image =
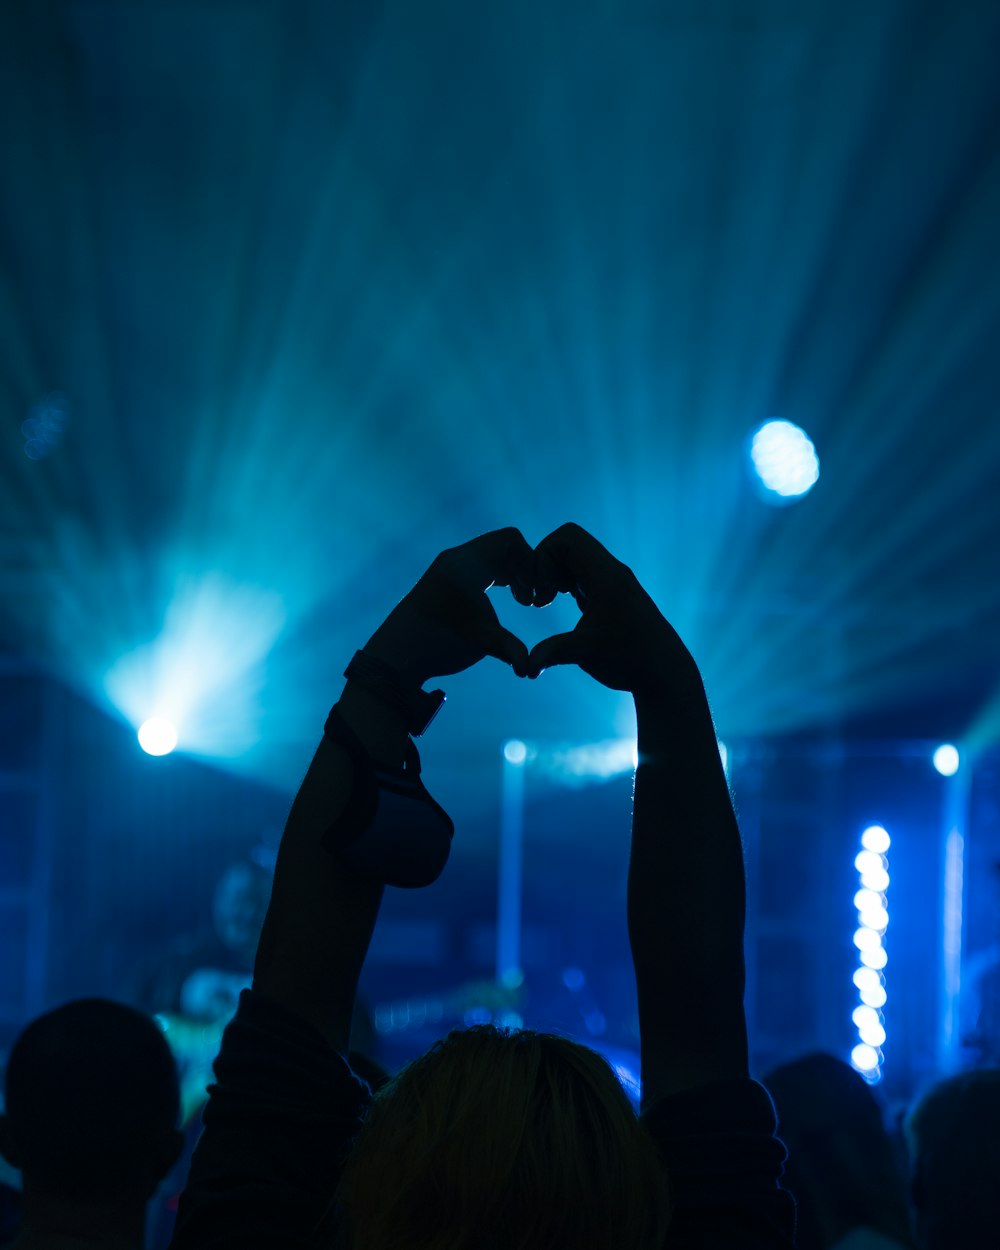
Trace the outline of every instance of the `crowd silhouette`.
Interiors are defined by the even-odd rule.
[[[1000,1072],[965,1072],[929,1090],[906,1120],[906,1158],[865,1080],[831,1055],[810,1055],[752,1079],[743,1004],[745,884],[741,841],[701,676],[686,646],[629,569],[579,526],[570,523],[532,548],[516,528],[494,531],[440,554],[355,657],[287,820],[252,975],[222,1039],[201,1133],[179,1205],[172,1250],[270,1250],[325,1246],[333,1250],[780,1250],[884,1250],[994,1247],[1000,1225]],[[627,917],[639,1009],[642,1099],[637,1115],[607,1061],[574,1040],[531,1030],[478,1026],[453,1032],[392,1078],[351,1059],[351,1034],[358,984],[386,885],[425,886],[444,870],[454,830],[425,786],[415,743],[442,702],[427,686],[488,658],[503,661],[521,681],[561,664],[634,698],[639,749],[628,872]],[[107,1001],[83,999],[28,1024],[8,1059],[0,1149],[23,1176],[23,1209],[10,1216],[16,1250],[134,1250],[143,1245],[145,1206],[181,1150],[177,1072],[162,1033],[148,1015]],[[486,590],[508,586],[519,605],[536,610],[569,593],[581,609],[577,627],[529,648],[501,625]]]

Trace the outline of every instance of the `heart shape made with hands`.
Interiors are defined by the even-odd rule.
[[[533,549],[515,528],[493,531],[441,553],[371,638],[364,650],[390,664],[413,685],[463,671],[489,655],[508,663],[519,677],[537,677],[544,668],[559,664],[575,664],[604,685],[620,690],[633,689],[645,655],[675,635],[628,567],[616,559],[596,539],[577,525],[567,524],[552,532]],[[580,611],[579,619],[567,630],[542,637],[529,649],[523,640],[501,623],[487,590],[508,586],[518,605],[542,609],[564,594],[572,597]]]

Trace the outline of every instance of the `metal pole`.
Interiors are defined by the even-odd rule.
[[[521,974],[521,915],[524,796],[524,772],[527,753],[522,743],[507,743],[503,751],[498,887],[496,964],[496,978],[499,985],[518,984]]]
[[[963,939],[964,853],[968,816],[971,768],[964,750],[957,771],[945,780],[943,803],[942,978],[938,1067],[943,1075],[956,1071],[960,1064],[960,1010],[962,943]]]

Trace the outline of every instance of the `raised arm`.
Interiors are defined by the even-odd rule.
[[[294,802],[280,845],[272,897],[259,946],[253,981],[254,989],[315,1025],[335,1049],[346,1055],[357,983],[373,931],[384,883],[329,851],[328,831],[342,819],[357,784],[357,763],[341,738],[326,733],[320,744]],[[527,648],[501,626],[485,591],[493,585],[509,585],[521,602],[530,602],[533,554],[519,531],[512,528],[489,533],[439,555],[419,582],[397,605],[364,648],[364,657],[389,670],[390,682],[349,680],[334,712],[376,767],[400,768],[409,751],[409,727],[402,704],[428,680],[462,671],[490,654],[507,662],[522,676],[527,670]],[[408,814],[405,802],[396,809],[403,822]]]
[[[172,1250],[292,1250],[315,1245],[370,1095],[346,1064],[356,988],[387,881],[407,864],[409,885],[432,879],[447,857],[451,822],[413,781],[416,759],[409,737],[421,709],[420,687],[427,679],[460,671],[488,655],[498,656],[523,674],[527,666],[527,648],[501,626],[485,592],[492,584],[510,584],[521,602],[530,602],[533,555],[517,530],[492,533],[441,554],[366,644],[334,712],[293,804],[281,842],[270,904],[257,952],[252,991],[244,995],[223,1040],[200,1140],[179,1210]],[[411,852],[430,819],[439,846],[427,872]],[[380,778],[389,786],[370,803]],[[444,854],[440,854],[442,820],[446,828]],[[380,837],[394,854],[379,854]]]
[[[558,591],[572,593],[583,615],[573,631],[541,641],[529,656],[529,676],[555,664],[576,664],[605,686],[633,693],[637,713],[639,765],[636,778],[628,891],[629,932],[637,982],[644,1106],[664,1096],[730,1078],[748,1076],[746,1024],[743,1004],[745,888],[742,847],[702,680],[690,653],[631,571],[581,527],[566,524],[538,546],[535,605],[544,607]]]

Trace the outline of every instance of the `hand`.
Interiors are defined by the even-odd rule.
[[[561,664],[575,664],[608,688],[640,694],[668,688],[676,690],[677,673],[700,682],[698,671],[687,649],[628,567],[611,555],[593,536],[574,523],[561,526],[541,542],[535,552],[535,607],[547,606],[560,591],[572,594],[583,615],[573,631],[548,637],[533,648],[528,661],[528,676],[537,677],[544,668]]]
[[[514,596],[523,606],[533,602],[534,553],[520,532],[512,527],[487,533],[462,545],[442,552],[366,644],[365,651],[389,664],[415,684],[465,670],[489,655],[509,663],[519,677],[528,674],[528,650],[522,641],[501,625],[486,592],[493,585],[510,586]]]

